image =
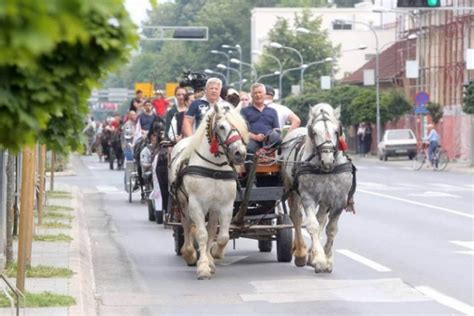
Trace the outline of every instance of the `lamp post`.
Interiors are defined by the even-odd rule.
[[[271,44],[270,42],[270,47],[281,49],[285,49],[290,50],[298,54],[300,61],[300,69],[304,69],[302,68],[301,68],[304,64],[303,57],[301,53],[299,51],[294,48],[286,46],[284,46],[281,44],[276,42],[272,42]],[[300,76],[301,74],[300,85],[300,89],[302,93],[303,91],[303,84],[304,82],[302,70],[301,71]]]
[[[309,65],[304,64],[298,67],[290,68],[289,68],[285,70],[280,74],[279,83],[280,87],[282,84],[282,80],[284,75],[291,71],[296,70],[301,70],[301,71]],[[281,95],[281,98],[279,99],[283,99],[283,90],[280,95]]]
[[[376,53],[375,60],[376,64],[375,69],[376,97],[376,118],[377,138],[377,145],[380,141],[381,132],[380,111],[380,97],[379,74],[379,52],[380,54],[379,45],[379,39],[377,34],[375,30],[371,24],[363,22],[358,21],[336,20],[333,22],[338,23],[346,23],[350,24],[351,23],[360,24],[368,27],[373,34],[375,38],[376,44]]]
[[[212,69],[205,69],[204,72],[208,74],[212,74],[217,75],[224,79],[225,84],[227,84],[229,82],[227,77],[223,73],[211,70]]]
[[[242,60],[242,50],[240,45],[239,44],[233,45],[235,46],[224,44],[220,47],[232,50],[237,50],[239,54],[239,60]],[[239,68],[239,72],[242,73],[242,66],[240,63]],[[239,89],[242,90],[242,83],[240,83]],[[240,82],[242,81],[241,79]]]
[[[273,59],[278,63],[279,67],[279,74],[280,76],[283,70],[282,67],[282,64],[280,60],[275,56],[270,54],[264,53],[262,52],[257,50],[253,50],[252,53],[252,54],[256,54],[264,56],[267,56]],[[281,93],[282,89],[281,85],[279,85],[279,94],[281,97]],[[259,81],[257,78],[257,82]]]
[[[230,58],[228,54],[224,52],[216,50],[211,50],[210,52],[213,54],[217,54],[225,56],[227,60],[227,67],[229,67],[230,63]],[[229,70],[227,70],[226,78],[230,79],[229,74]]]
[[[222,64],[218,64],[217,67],[218,68],[232,71],[236,73],[239,77],[239,89],[242,90],[242,77],[241,72],[234,68],[228,67]]]
[[[231,58],[230,61],[232,63],[238,64],[241,65],[245,65],[251,68],[253,73],[255,77],[255,80],[258,77],[256,68],[255,67],[255,66],[249,63],[243,62],[240,60],[235,58]]]
[[[279,75],[282,73],[279,71],[275,71],[275,72],[263,75],[262,75],[256,79],[256,82],[260,82],[261,79],[266,78],[277,75]]]
[[[309,67],[313,65],[316,65],[328,62],[333,62],[334,60],[334,58],[330,57],[326,58],[324,60],[312,62],[308,64],[304,65],[307,67],[302,68],[301,72],[302,72],[303,76],[305,71],[308,67]]]

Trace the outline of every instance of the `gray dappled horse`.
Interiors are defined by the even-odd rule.
[[[325,103],[320,103],[310,108],[307,127],[295,129],[288,134],[283,141],[282,151],[283,165],[283,174],[285,190],[289,191],[288,202],[290,209],[290,216],[295,228],[295,235],[293,247],[293,253],[295,257],[295,265],[301,267],[307,264],[313,266],[316,272],[332,272],[333,266],[333,259],[332,248],[337,229],[338,220],[341,213],[347,206],[348,198],[352,183],[352,164],[338,147],[342,130],[339,120],[340,108],[336,109]],[[306,218],[306,227],[311,237],[312,243],[309,250],[309,254],[302,234],[303,214]],[[326,225],[327,244],[323,248],[320,242],[320,234]]]
[[[229,232],[233,211],[233,206],[237,189],[236,184],[237,176],[233,167],[234,164],[243,164],[246,154],[246,146],[249,136],[246,123],[239,113],[240,108],[235,109],[228,102],[217,102],[207,113],[194,135],[178,142],[172,151],[169,167],[169,180],[173,201],[181,211],[181,220],[183,227],[185,240],[181,252],[183,259],[190,265],[197,264],[197,274],[199,279],[208,279],[215,270],[214,259],[223,259],[225,247],[229,240]],[[199,259],[193,244],[194,238],[198,243]],[[206,219],[208,215],[208,221],[206,227]],[[217,230],[219,231],[216,239]]]

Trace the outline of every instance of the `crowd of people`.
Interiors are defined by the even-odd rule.
[[[240,106],[242,115],[248,123],[251,140],[248,153],[252,153],[262,147],[275,145],[281,141],[281,130],[286,126],[289,130],[299,127],[301,122],[297,115],[289,108],[274,101],[275,92],[272,87],[257,83],[251,86],[250,92],[238,91],[231,87],[223,85],[221,80],[217,78],[209,78],[202,89],[189,90],[185,87],[177,86],[173,98],[166,98],[162,90],[157,90],[154,97],[150,99],[145,98],[142,91],[137,90],[135,97],[131,100],[127,115],[122,117],[118,114],[101,123],[90,118],[84,130],[87,140],[84,152],[88,155],[95,151],[98,155],[100,160],[108,161],[115,158],[119,169],[123,167],[124,156],[127,156],[127,143],[133,143],[148,132],[155,121],[159,120],[164,123],[164,139],[176,143],[184,137],[190,137],[201,122],[205,114],[214,103],[226,101],[235,106]]]

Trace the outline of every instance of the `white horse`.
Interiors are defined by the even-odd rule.
[[[307,127],[293,130],[284,138],[282,151],[283,165],[283,175],[285,186],[285,190],[289,191],[288,202],[290,209],[290,216],[295,228],[295,237],[293,247],[293,253],[295,257],[295,265],[300,267],[306,264],[313,266],[316,272],[332,272],[333,266],[332,248],[337,229],[338,219],[343,209],[347,207],[348,197],[352,183],[352,164],[338,147],[342,130],[339,120],[340,108],[334,109],[329,104],[321,103],[310,108]],[[312,241],[309,256],[301,230],[303,219],[303,211],[306,216],[306,226]],[[327,241],[323,249],[320,241],[320,233],[324,228],[326,224]]]
[[[180,252],[189,266],[197,263],[197,271],[198,279],[208,279],[215,270],[214,258],[219,259],[223,258],[226,245],[229,239],[229,229],[233,213],[233,206],[236,195],[236,183],[237,177],[233,165],[242,164],[246,156],[246,146],[249,136],[247,125],[239,113],[239,108],[235,109],[228,102],[219,102],[210,109],[193,136],[184,139],[177,144],[172,151],[170,163],[169,178],[175,201],[182,212],[181,222],[183,226],[185,242]],[[194,237],[199,245],[199,260],[193,244]],[[215,240],[218,225],[220,224],[218,238]],[[206,231],[206,218],[208,214],[208,222]]]

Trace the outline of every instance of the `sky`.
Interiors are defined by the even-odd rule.
[[[141,22],[146,18],[146,11],[147,9],[151,9],[151,6],[149,0],[125,0],[125,6],[129,13],[134,23],[140,26]]]

